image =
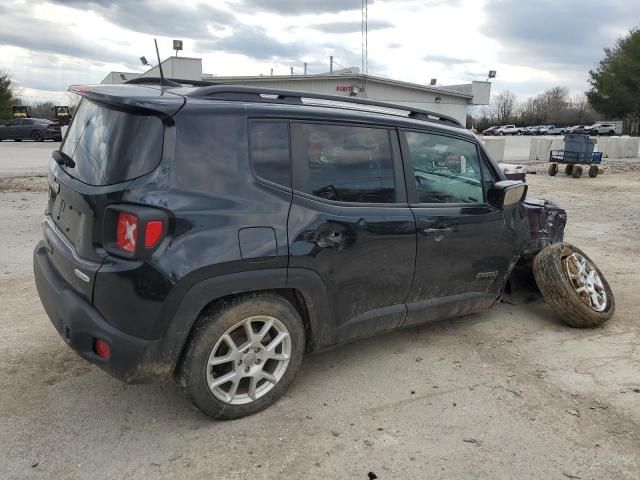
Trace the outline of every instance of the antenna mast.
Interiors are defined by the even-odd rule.
[[[366,87],[368,72],[368,0],[361,0],[361,53],[362,57],[361,62],[361,71],[364,76],[365,84],[364,93],[365,99],[367,95],[367,91]]]
[[[161,86],[165,85],[165,81],[162,67],[158,48],[157,41],[158,40],[154,39],[155,47],[157,55],[159,72],[160,72],[161,84]]]

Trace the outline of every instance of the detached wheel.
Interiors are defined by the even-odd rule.
[[[571,174],[573,178],[580,178],[583,172],[582,166],[576,165],[573,169]]]
[[[565,170],[564,169],[565,174],[569,176],[570,175],[572,174],[574,166],[573,164],[568,164],[570,165],[566,165]]]
[[[181,371],[181,382],[188,397],[202,412],[216,419],[233,419],[257,413],[271,405],[284,393],[294,377],[300,365],[305,347],[305,337],[303,324],[296,310],[288,301],[275,294],[261,294],[240,297],[219,309],[204,315],[199,319],[191,341],[187,349]]]
[[[548,169],[548,174],[551,176],[555,176],[558,172],[558,164],[553,163],[553,164],[550,165]]]
[[[42,133],[36,130],[33,130],[31,134],[31,139],[35,142],[39,142],[43,141],[43,137]]]
[[[589,177],[596,178],[598,174],[598,167],[594,165],[593,165],[591,166],[590,166],[588,174],[589,174]]]
[[[591,259],[583,252],[571,244],[565,243],[557,243],[544,248],[535,258],[533,264],[533,271],[536,283],[547,303],[563,317],[564,322],[573,327],[581,328],[598,326],[609,320],[615,312],[615,301],[610,287],[603,275]]]

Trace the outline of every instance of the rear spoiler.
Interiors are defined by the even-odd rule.
[[[68,88],[69,92],[77,94],[94,101],[108,105],[113,108],[141,115],[154,115],[166,120],[175,115],[183,106],[186,102],[186,97],[162,89],[139,85],[72,85]]]

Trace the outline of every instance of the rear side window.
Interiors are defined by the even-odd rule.
[[[251,162],[256,176],[283,186],[291,187],[289,143],[289,129],[288,122],[274,121],[260,121],[256,120],[249,123],[249,141]]]
[[[387,129],[354,126],[319,124],[301,124],[297,130],[302,138],[298,139],[301,158],[296,158],[296,162],[302,162],[303,180],[301,185],[296,187],[304,192],[325,199],[346,202],[369,203],[391,203],[395,201],[395,182],[393,170],[393,162],[389,135]]]
[[[161,158],[164,131],[162,122],[157,116],[139,115],[113,109],[85,98],[81,102],[70,125],[61,151],[73,159],[75,165],[63,167],[67,173],[78,180],[91,185],[108,185],[133,179],[150,172],[159,164]]]

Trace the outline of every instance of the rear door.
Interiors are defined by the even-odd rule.
[[[408,307],[407,324],[418,323],[462,314],[488,307],[494,302],[499,294],[503,279],[515,254],[515,229],[506,221],[505,212],[486,203],[486,188],[496,180],[490,166],[486,164],[475,143],[466,138],[434,132],[404,131],[401,136],[409,199],[416,220],[417,236],[417,253],[414,283],[407,301]]]
[[[292,142],[293,199],[288,224],[290,251],[290,267],[312,270],[319,276],[326,289],[332,318],[322,319],[333,324],[326,326],[334,333],[332,341],[337,342],[399,327],[404,320],[406,311],[405,301],[410,290],[415,260],[416,233],[414,219],[407,202],[397,134],[394,129],[342,123],[299,122],[291,124]]]

